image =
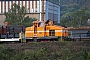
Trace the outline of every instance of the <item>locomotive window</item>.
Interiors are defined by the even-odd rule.
[[[49,30],[49,36],[55,36],[55,30]]]
[[[43,27],[44,26],[44,22],[41,22],[40,25],[40,27]]]
[[[90,37],[90,31],[87,32],[87,37]]]

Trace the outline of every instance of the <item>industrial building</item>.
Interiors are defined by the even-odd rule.
[[[27,16],[38,19],[39,21],[40,17],[40,12],[41,12],[41,20],[46,20],[50,19],[57,23],[60,23],[60,1],[58,0],[41,0],[41,3],[40,0],[28,0],[22,1],[24,0],[20,1],[21,0],[17,1],[13,0],[15,1],[9,1],[11,0],[7,1],[6,0],[4,1],[0,1],[0,25],[3,24],[3,23],[5,19],[4,12],[8,12],[9,10],[10,8],[11,10],[11,5],[15,3],[21,6],[25,6],[25,7],[27,11],[26,16]],[[41,11],[40,11],[40,10],[41,10]]]

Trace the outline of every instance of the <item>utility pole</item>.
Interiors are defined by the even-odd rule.
[[[42,19],[42,15],[41,17],[42,8],[41,10],[42,7],[41,0],[39,0],[39,6],[40,14],[40,18],[39,18],[41,22]]]
[[[44,20],[44,0],[42,0],[42,20]]]

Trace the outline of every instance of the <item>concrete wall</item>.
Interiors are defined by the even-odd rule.
[[[4,25],[5,16],[4,15],[0,15],[0,25]]]

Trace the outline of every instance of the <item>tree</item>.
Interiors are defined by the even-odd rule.
[[[87,24],[87,17],[86,10],[88,9],[84,8],[86,9],[79,10],[72,14],[72,17],[74,21],[74,24],[75,22],[77,27],[86,26]]]
[[[69,26],[67,25],[70,20],[71,22],[71,16],[72,12],[68,12],[63,15],[61,17],[60,25],[65,26]]]
[[[23,25],[28,26],[32,26],[33,24],[31,23],[37,19],[35,18],[29,18],[29,16],[25,17],[22,23]]]
[[[76,27],[87,26],[87,22],[88,16],[86,12],[87,12],[87,9],[85,8],[81,10],[79,10],[73,13],[69,13],[69,12],[62,16],[61,19],[61,25],[67,26],[70,27]]]
[[[17,25],[18,24],[19,25],[20,23],[21,25],[25,17],[26,13],[26,8],[24,6],[20,7],[20,5],[14,4],[10,7],[12,8],[8,11],[10,12],[5,12],[4,14],[6,17],[5,21],[8,22],[9,22],[10,25]]]

